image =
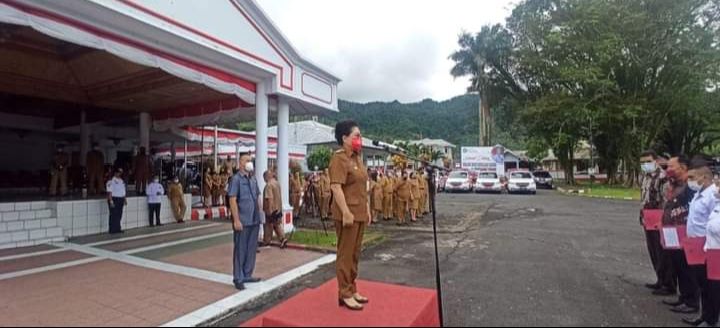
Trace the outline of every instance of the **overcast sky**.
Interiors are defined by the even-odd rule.
[[[447,58],[457,47],[457,35],[463,31],[476,32],[485,24],[502,23],[509,14],[516,0],[281,0],[257,0],[263,9],[304,56],[343,79],[338,89],[340,98],[360,102],[398,100],[402,102],[414,102],[429,98],[444,100],[465,93],[469,82],[463,78],[455,80],[449,73],[453,63]]]

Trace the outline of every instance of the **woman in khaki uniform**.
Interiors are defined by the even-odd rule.
[[[392,171],[390,171],[388,176],[384,176],[382,185],[384,194],[383,195],[383,215],[385,221],[393,219],[393,193],[394,191],[393,178],[390,176]]]
[[[290,200],[293,207],[293,215],[296,219],[300,213],[300,207],[301,189],[299,180],[299,176],[295,176],[291,174],[290,177]]]
[[[383,186],[378,177],[378,173],[374,173],[372,178],[371,185],[371,190],[370,192],[372,208],[372,217],[373,223],[376,223],[380,220],[378,219],[383,212],[383,207],[384,193]]]
[[[410,205],[409,204],[411,215],[411,222],[417,222],[417,218],[420,207],[420,201],[421,189],[420,187],[421,183],[417,177],[416,173],[411,173],[410,177],[411,191],[412,193]]]
[[[204,203],[206,208],[212,207],[213,203],[213,198],[214,180],[212,171],[209,167],[205,169],[203,189]]]
[[[395,190],[397,194],[397,202],[396,208],[397,210],[396,215],[399,222],[396,224],[400,226],[407,225],[406,218],[410,207],[410,203],[412,200],[412,186],[410,181],[409,181],[407,173],[403,171],[400,178],[395,186]]]
[[[337,221],[336,230],[338,239],[336,269],[339,291],[339,305],[357,311],[362,310],[364,304],[370,301],[358,292],[356,282],[358,275],[358,265],[365,228],[371,221],[371,217],[367,189],[368,176],[361,153],[362,149],[362,139],[358,124],[351,121],[339,122],[335,129],[336,141],[343,148],[335,152],[331,160],[329,170],[333,195],[332,212],[333,219]]]

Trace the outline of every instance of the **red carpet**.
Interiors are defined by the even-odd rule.
[[[364,311],[357,312],[338,307],[337,286],[336,280],[332,280],[316,289],[309,289],[242,325],[242,327],[439,327],[439,320],[437,306],[437,295],[434,290],[422,289],[363,281],[358,282],[359,291],[371,300],[365,307]]]

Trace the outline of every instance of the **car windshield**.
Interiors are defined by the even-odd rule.
[[[449,178],[452,179],[467,179],[468,177],[468,173],[466,172],[452,172]]]
[[[479,178],[482,179],[496,179],[498,178],[497,174],[493,173],[481,173],[480,175],[479,173]]]
[[[534,175],[535,177],[542,178],[551,178],[551,176],[549,172],[545,172],[543,171],[541,172],[535,172]]]
[[[524,172],[516,172],[511,174],[511,178],[516,179],[531,179],[532,177],[530,173]]]

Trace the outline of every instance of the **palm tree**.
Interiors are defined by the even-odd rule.
[[[471,76],[471,85],[468,89],[469,92],[478,92],[480,97],[479,104],[480,128],[480,146],[492,146],[492,126],[491,107],[509,94],[519,93],[523,91],[516,82],[511,66],[512,36],[505,28],[498,24],[493,26],[485,26],[474,36],[468,33],[461,34],[458,41],[460,48],[449,57],[455,62],[455,66],[451,69],[451,74],[455,77]]]

